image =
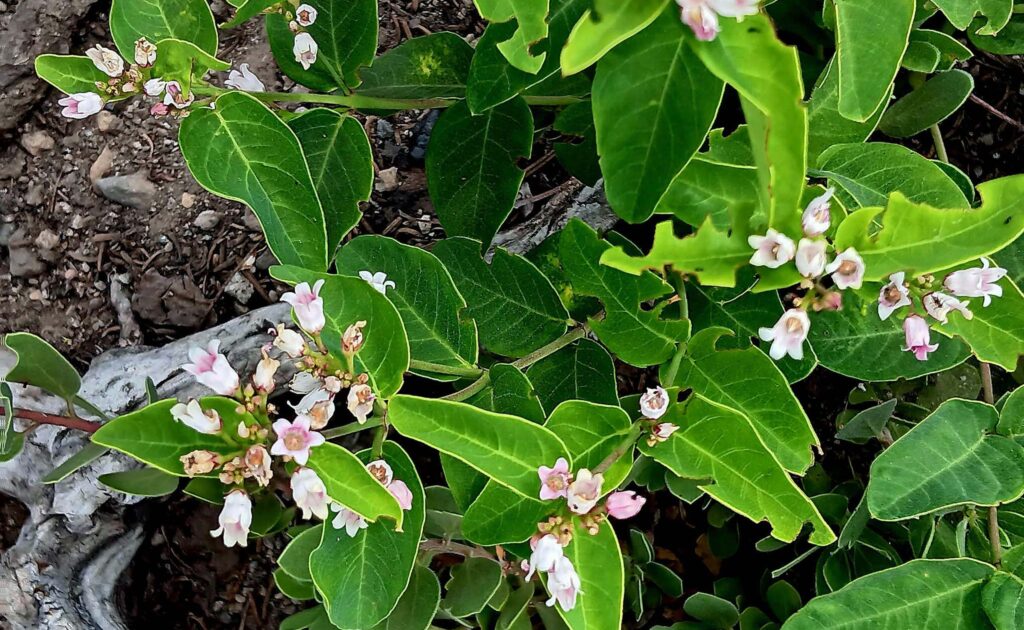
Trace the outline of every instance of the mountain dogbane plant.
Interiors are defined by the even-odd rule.
[[[991,56],[1024,52],[1022,13],[1008,0],[761,2],[746,0],[553,0],[541,3],[474,1],[488,28],[473,44],[445,31],[412,38],[378,55],[376,0],[232,0],[233,18],[218,26],[205,0],[112,0],[109,45],[36,59],[37,74],[63,93],[61,116],[79,121],[130,98],[179,123],[179,146],[196,181],[216,195],[248,205],[263,227],[294,323],[269,331],[254,372],[240,374],[214,341],[181,366],[210,392],[195,400],[159,400],[114,419],[79,397],[76,371],[39,337],[11,332],[3,340],[19,359],[6,381],[42,387],[67,401],[67,417],[20,409],[16,389],[4,385],[0,453],[13,458],[33,424],[52,423],[90,431],[93,443],[47,478],[57,482],[112,448],[144,467],[100,479],[115,490],[158,496],[177,490],[222,507],[215,535],[231,546],[283,531],[290,539],[274,578],[283,594],[310,604],[281,627],[536,627],[599,630],[682,620],[691,627],[877,628],[1020,627],[1024,553],[1024,395],[1012,387],[1024,343],[1024,295],[1021,290],[1024,175],[976,183],[946,156],[941,126],[971,95],[975,81],[961,66],[979,50]],[[375,163],[360,116],[439,108],[425,158],[427,191],[447,236],[426,251],[383,236],[353,234],[372,189]],[[643,246],[574,218],[527,256],[491,247],[495,234],[512,221],[528,163],[550,160],[586,185],[601,185],[611,208]],[[304,90],[269,93],[265,77],[219,56],[218,31],[262,19],[278,68]],[[704,564],[716,576],[739,546],[775,564],[743,579],[685,590],[671,559]],[[811,418],[792,389],[796,386],[817,401]],[[924,154],[899,142],[927,131]]]

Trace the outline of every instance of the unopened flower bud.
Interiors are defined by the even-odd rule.
[[[273,390],[275,386],[275,375],[277,370],[280,365],[280,362],[269,357],[264,350],[263,357],[257,366],[253,378],[253,383],[260,391],[269,392]]]
[[[296,358],[301,357],[306,347],[305,341],[301,334],[291,329],[285,327],[284,324],[278,324],[274,330],[275,336],[273,346],[286,353],[289,357]]]

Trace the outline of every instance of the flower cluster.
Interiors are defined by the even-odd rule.
[[[647,439],[648,446],[653,446],[658,443],[665,441],[680,428],[671,422],[657,422],[668,410],[670,399],[667,391],[661,387],[647,388],[647,391],[640,397],[640,410],[642,415],[649,420],[653,421],[650,428],[650,433]]]
[[[97,45],[86,51],[86,55],[96,67],[109,78],[105,81],[97,81],[95,85],[98,92],[84,92],[71,94],[57,101],[63,107],[61,114],[70,119],[82,119],[98,113],[103,107],[106,98],[114,98],[129,94],[136,94],[142,91],[147,77],[156,60],[157,47],[143,37],[135,42],[134,63],[126,63],[116,51]]]
[[[690,27],[698,39],[702,41],[710,41],[715,39],[720,30],[718,16],[740,19],[758,13],[758,0],[675,0],[680,10],[681,20]]]
[[[283,12],[288,22],[289,29],[294,33],[293,50],[295,61],[302,65],[303,69],[308,70],[316,61],[319,48],[316,42],[306,29],[316,21],[318,13],[316,9],[308,4],[300,4],[295,8],[293,13],[285,8]]]

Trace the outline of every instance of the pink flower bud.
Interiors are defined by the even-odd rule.
[[[219,454],[208,450],[195,450],[179,458],[182,463],[185,474],[189,477],[206,474],[212,471],[219,463]]]
[[[352,325],[348,326],[343,334],[341,342],[341,348],[344,353],[349,355],[357,353],[362,347],[365,341],[363,332],[366,322],[361,320]]]
[[[916,358],[921,361],[927,360],[929,352],[933,352],[938,348],[938,344],[930,344],[930,331],[927,322],[921,317],[917,315],[910,315],[904,321],[903,327],[905,332],[906,344],[905,351],[913,352]]]
[[[646,502],[646,498],[638,496],[635,491],[618,491],[610,494],[606,500],[605,506],[609,516],[618,519],[626,519],[635,516]]]
[[[601,495],[603,480],[603,475],[599,473],[595,474],[585,468],[578,471],[573,481],[569,486],[566,494],[569,509],[576,514],[588,514],[596,504]]]
[[[326,323],[323,312],[324,306],[323,301],[319,296],[319,292],[324,283],[323,278],[316,281],[312,288],[305,281],[296,285],[294,292],[288,292],[282,295],[281,300],[291,305],[299,324],[307,333],[314,334],[320,332]]]
[[[298,358],[302,355],[306,347],[305,341],[301,335],[295,331],[287,328],[282,324],[278,324],[274,330],[275,336],[273,346],[284,352],[291,358]]]
[[[253,378],[253,383],[261,392],[269,392],[273,390],[275,386],[275,375],[277,370],[281,363],[265,354],[257,366]]]
[[[555,463],[554,467],[540,466],[538,470],[541,486],[539,497],[542,500],[551,500],[566,496],[571,477],[567,460],[563,458],[558,458]]]
[[[395,497],[402,510],[407,510],[411,509],[413,502],[413,494],[406,484],[400,480],[396,480],[387,486],[388,491]]]
[[[102,99],[98,94],[90,92],[83,92],[70,95],[59,100],[58,104],[62,105],[61,115],[68,118],[75,119],[82,119],[97,113],[103,108],[103,103]]]
[[[169,107],[163,103],[157,103],[152,105],[150,109],[150,114],[157,117],[164,116],[168,115],[169,111]]]

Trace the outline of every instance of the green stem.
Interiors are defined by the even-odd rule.
[[[76,395],[73,402],[84,409],[89,413],[101,419],[105,422],[112,420],[108,415],[90,402]]]
[[[948,164],[950,163],[948,156],[941,133],[941,131],[937,123],[929,127],[938,158],[942,162]]]
[[[426,372],[471,378],[478,378],[486,371],[482,368],[471,366],[464,367],[458,366],[451,366],[412,359],[410,362],[410,369]]]
[[[1001,566],[1002,556],[1002,549],[999,524],[998,519],[998,505],[988,507],[988,535],[990,543],[992,559],[992,564],[998,568]],[[982,361],[980,367],[983,389],[983,395],[985,402],[991,405],[995,405],[995,395],[990,364]]]
[[[373,459],[381,459],[383,455],[383,446],[388,433],[388,426],[382,421],[381,425],[376,430],[372,445],[372,455]]]
[[[376,428],[383,424],[383,419],[378,417],[367,419],[367,422],[362,424],[355,422],[350,423],[344,426],[326,430],[321,432],[325,439],[330,440],[353,434],[365,430]]]
[[[628,451],[633,447],[643,431],[644,427],[644,423],[638,422],[633,424],[629,432],[624,440],[603,460],[591,471],[595,474],[604,473]]]

